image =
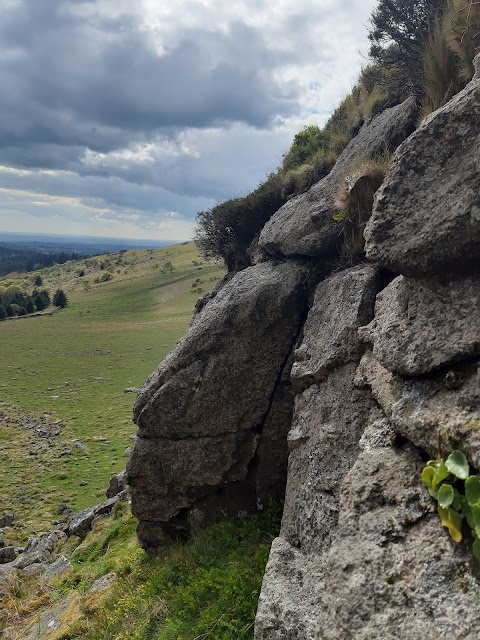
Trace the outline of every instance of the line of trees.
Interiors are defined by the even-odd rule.
[[[15,272],[29,272],[52,266],[55,264],[63,264],[72,260],[76,260],[82,257],[80,254],[73,252],[53,252],[47,253],[35,251],[12,249],[8,247],[0,245],[0,276]]]
[[[47,289],[34,289],[31,294],[28,293],[19,287],[14,285],[7,287],[0,287],[0,320],[12,317],[22,316],[46,309],[53,303],[53,305],[62,308],[68,306],[68,298],[62,289],[57,289],[52,300]]]

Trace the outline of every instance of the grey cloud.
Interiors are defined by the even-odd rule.
[[[28,167],[37,155],[37,166],[59,166],[69,154],[64,152],[48,154],[46,144],[72,148],[72,156],[78,146],[104,152],[126,146],[132,141],[146,140],[159,130],[172,136],[183,127],[205,127],[233,121],[242,121],[258,127],[267,126],[276,114],[289,115],[298,108],[295,92],[274,83],[269,72],[279,64],[284,54],[269,50],[259,32],[240,24],[232,24],[227,33],[202,30],[180,34],[175,46],[159,57],[133,15],[111,20],[99,15],[94,19],[75,15],[67,10],[73,3],[62,0],[25,0],[6,12],[0,25],[0,45],[5,53],[0,59],[0,79],[3,95],[0,107],[0,159]],[[23,157],[14,153],[15,147],[34,150]]]
[[[3,6],[0,24],[0,80],[2,88],[0,103],[0,165],[32,169],[61,169],[67,171],[56,175],[34,172],[27,175],[0,173],[1,187],[75,198],[89,205],[114,209],[120,219],[137,211],[143,221],[153,221],[169,211],[179,212],[187,221],[219,200],[245,194],[280,163],[294,132],[274,125],[275,116],[299,117],[304,106],[307,66],[319,88],[329,94],[348,91],[350,80],[345,81],[346,73],[353,75],[356,69],[345,69],[342,62],[345,45],[363,29],[356,16],[364,15],[375,0],[342,0],[319,3],[283,3],[276,11],[275,31],[268,24],[242,25],[235,6],[224,10],[222,29],[215,24],[214,2],[206,3],[195,28],[182,28],[172,21],[162,56],[155,52],[152,32],[144,30],[135,0],[18,0]],[[150,162],[113,160],[109,153],[157,141]],[[247,7],[250,16],[270,5],[262,0],[241,0],[238,6]],[[180,0],[178,12],[200,11],[198,0]],[[86,149],[108,155],[96,163],[82,160]],[[178,144],[179,154],[169,155],[161,150],[165,143]],[[21,205],[47,219],[50,208]],[[183,142],[199,155],[181,152]],[[350,46],[349,63],[354,59]]]

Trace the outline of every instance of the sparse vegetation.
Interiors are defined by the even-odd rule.
[[[464,453],[458,450],[454,450],[445,461],[441,459],[429,461],[427,466],[423,469],[422,478],[430,495],[437,501],[437,507],[442,526],[447,528],[452,539],[458,543],[462,541],[464,530],[463,524],[465,520],[470,530],[470,534],[473,541],[473,553],[476,559],[480,562],[480,475],[470,475],[470,466]]]
[[[99,520],[82,545],[78,539],[69,539],[57,553],[72,553],[73,572],[49,585],[31,576],[16,579],[9,586],[5,599],[4,638],[10,640],[23,637],[28,626],[38,624],[43,614],[53,608],[65,605],[61,626],[48,635],[48,640],[72,639],[81,640],[190,640],[197,638],[224,640],[253,638],[253,623],[264,569],[273,537],[278,534],[282,506],[274,503],[262,514],[216,524],[196,532],[186,544],[175,543],[154,557],[148,557],[141,550],[135,538],[135,520],[128,512],[128,505],[119,503],[113,519]],[[94,581],[107,575],[111,578],[106,589],[92,592]]]

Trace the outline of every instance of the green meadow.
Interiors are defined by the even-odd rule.
[[[16,513],[14,536],[17,541],[49,528],[57,516],[58,503],[63,502],[76,511],[103,501],[110,476],[125,468],[127,448],[131,446],[135,428],[131,417],[135,394],[123,391],[129,387],[139,387],[183,335],[191,319],[196,300],[212,288],[223,275],[222,267],[216,263],[202,261],[192,242],[156,250],[131,251],[68,263],[38,272],[51,295],[59,286],[68,294],[69,306],[54,313],[0,322],[1,365],[0,375],[0,512],[10,510]],[[16,283],[31,288],[32,274],[18,274],[1,280],[0,285]],[[46,426],[59,434],[51,438],[41,437]]]

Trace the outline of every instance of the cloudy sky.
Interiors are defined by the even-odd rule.
[[[0,0],[0,230],[179,240],[191,238],[196,212],[211,207],[215,202],[247,193],[279,165],[295,133],[310,122],[322,126],[334,107],[348,93],[364,61],[368,47],[366,25],[376,0]]]

